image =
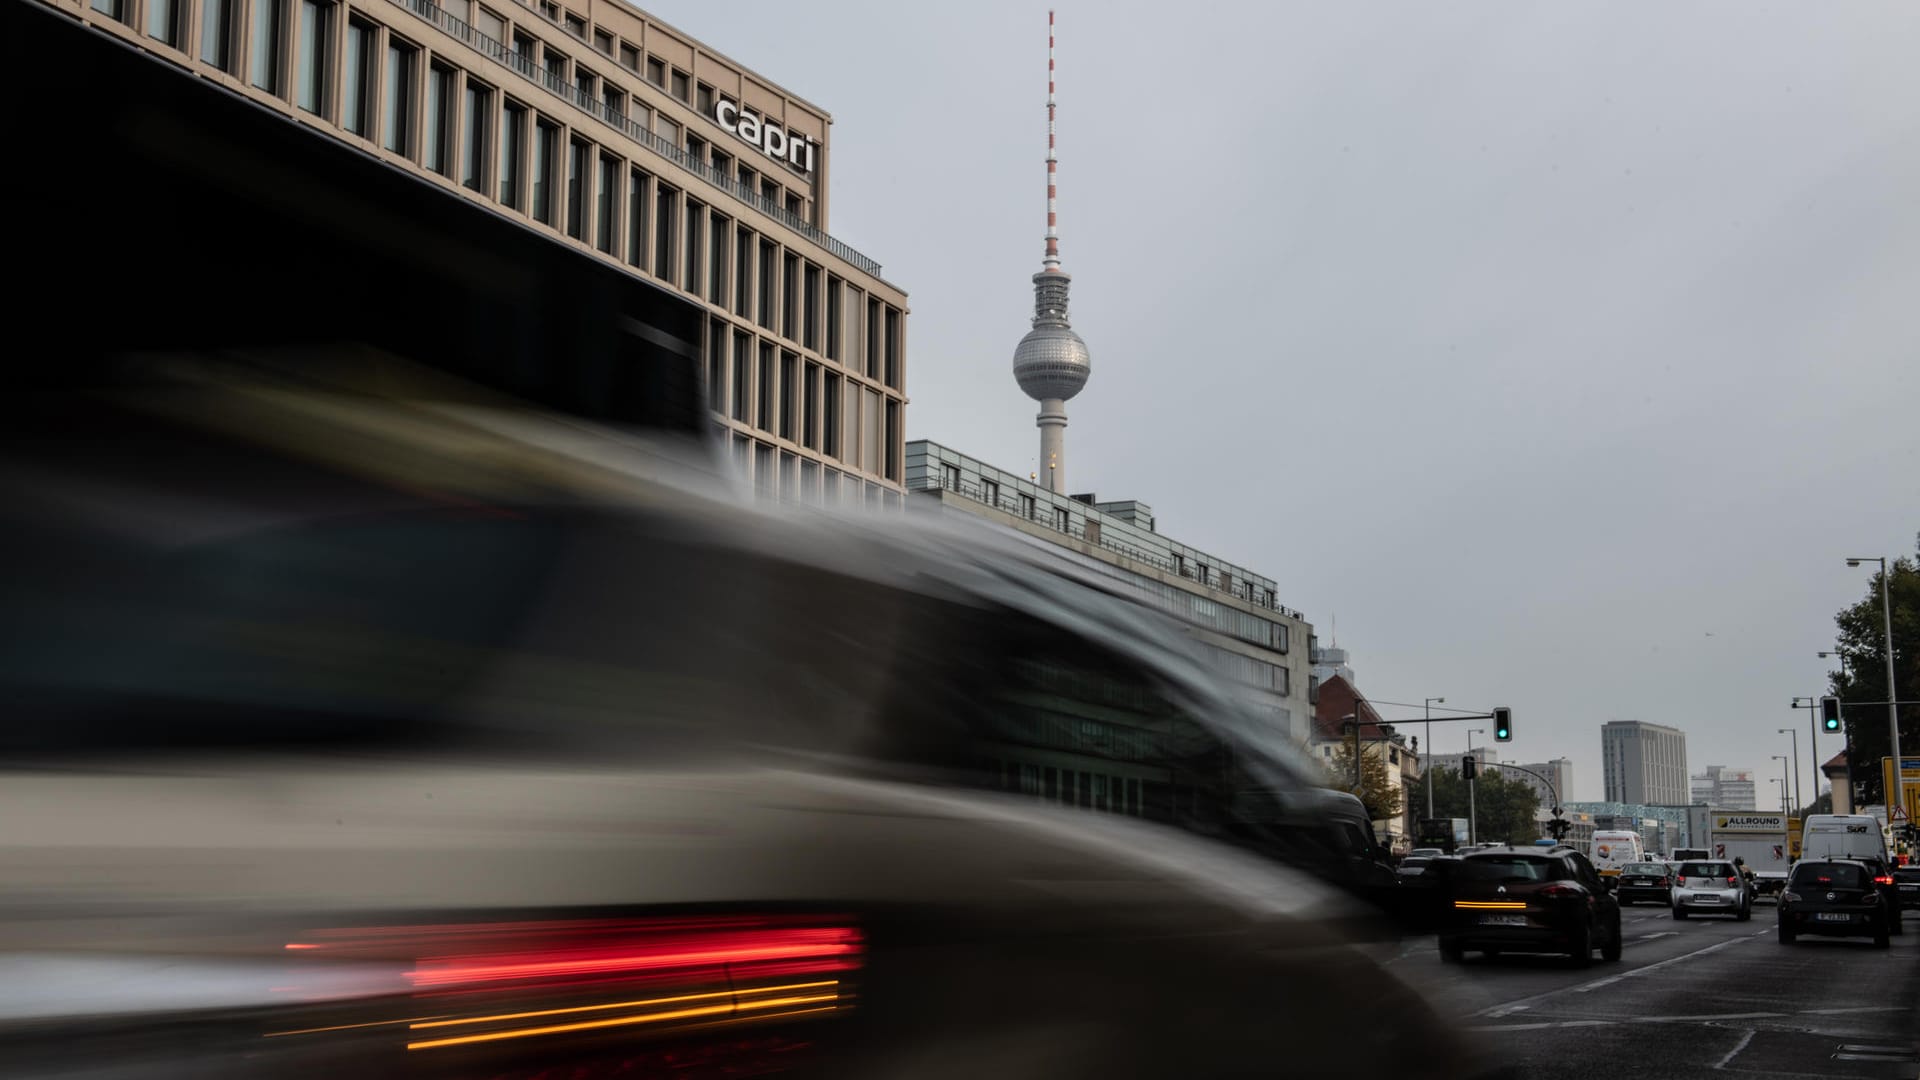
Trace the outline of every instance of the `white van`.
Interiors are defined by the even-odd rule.
[[[1891,933],[1903,934],[1903,922],[1898,889],[1883,827],[1878,819],[1869,815],[1808,815],[1803,825],[1800,858],[1804,860],[1840,858],[1861,860],[1873,869],[1875,883],[1892,918]]]
[[[1803,825],[1800,858],[1805,859],[1821,859],[1840,858],[1876,861],[1883,866],[1891,865],[1881,824],[1876,818],[1868,815],[1829,815],[1807,815]]]
[[[1597,831],[1593,834],[1591,862],[1602,876],[1618,876],[1625,865],[1646,861],[1641,835],[1636,831],[1613,831]]]

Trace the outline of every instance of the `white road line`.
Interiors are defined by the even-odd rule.
[[[1635,942],[1640,942],[1649,941],[1667,936],[1676,936],[1678,932],[1672,931],[1663,931],[1637,936],[1631,940]]]
[[[1773,930],[1757,932],[1748,936],[1723,940],[1700,949],[1579,986],[1559,988],[1528,997],[1488,1007],[1469,1014],[1467,1018],[1498,1017],[1566,992],[1587,992],[1600,986],[1609,985],[1623,978],[1634,977],[1752,940]]]
[[[1724,1070],[1731,1060],[1746,1048],[1753,1039],[1756,1033],[1754,1030],[1748,1030],[1732,1050],[1728,1052],[1725,1056],[1712,1066],[1714,1070]]]
[[[1790,1015],[1786,1013],[1766,1011],[1731,1014],[1718,1014],[1683,1016],[1637,1017],[1635,1023],[1691,1023],[1742,1019],[1775,1018]]]
[[[1850,1007],[1829,1008],[1802,1010],[1802,1013],[1812,1015],[1835,1015],[1870,1012],[1905,1012],[1904,1006],[1857,1006]]]

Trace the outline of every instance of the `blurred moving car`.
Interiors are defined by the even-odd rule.
[[[1731,862],[1720,860],[1693,860],[1681,864],[1674,879],[1671,894],[1672,915],[1675,920],[1684,920],[1692,914],[1713,913],[1731,914],[1741,921],[1750,920],[1754,893],[1751,881]]]
[[[1292,1076],[1469,1076],[1481,1060],[1417,991],[1341,941],[1360,904],[1324,883],[1378,865],[1361,812],[1324,790],[1221,690],[1168,624],[985,531],[910,520],[846,522],[736,507],[651,451],[602,460],[609,437],[484,409],[376,401],[279,386],[23,403],[4,430],[4,687],[11,721],[0,730],[0,956],[16,976],[0,995],[0,1074],[71,1077],[781,1075],[847,1077],[1239,1075],[1284,1059]],[[1299,1037],[1345,1025],[1357,1006],[1390,1010],[1396,1023],[1363,1046]]]
[[[1444,962],[1459,963],[1466,950],[1478,950],[1491,957],[1504,952],[1566,953],[1576,966],[1588,966],[1596,947],[1608,962],[1621,959],[1623,946],[1620,907],[1609,886],[1583,854],[1568,846],[1547,849],[1509,847],[1466,854],[1452,875],[1451,917],[1439,932],[1439,951]]]
[[[1624,865],[1618,879],[1615,894],[1620,905],[1629,905],[1644,900],[1669,905],[1672,899],[1673,872],[1669,863],[1662,861],[1649,861]]]
[[[1870,868],[1855,860],[1824,859],[1800,861],[1793,867],[1779,906],[1778,936],[1782,944],[1792,944],[1803,934],[1871,937],[1878,948],[1889,948],[1893,913],[1873,881]]]

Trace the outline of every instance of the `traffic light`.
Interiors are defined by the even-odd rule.
[[[1839,698],[1832,696],[1825,696],[1820,699],[1819,703],[1823,730],[1829,733],[1835,733],[1841,731],[1841,715]]]
[[[1554,840],[1563,840],[1570,827],[1571,823],[1563,818],[1556,817],[1549,820],[1548,828]]]
[[[1466,780],[1472,780],[1476,778],[1477,770],[1477,761],[1472,755],[1462,757],[1461,768],[1461,777]]]
[[[1496,707],[1492,710],[1495,740],[1503,743],[1512,741],[1511,709],[1507,707]]]

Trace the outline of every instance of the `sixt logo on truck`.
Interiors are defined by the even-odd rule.
[[[1714,816],[1714,831],[1763,832],[1781,832],[1786,830],[1786,815],[1776,814],[1723,814]]]

